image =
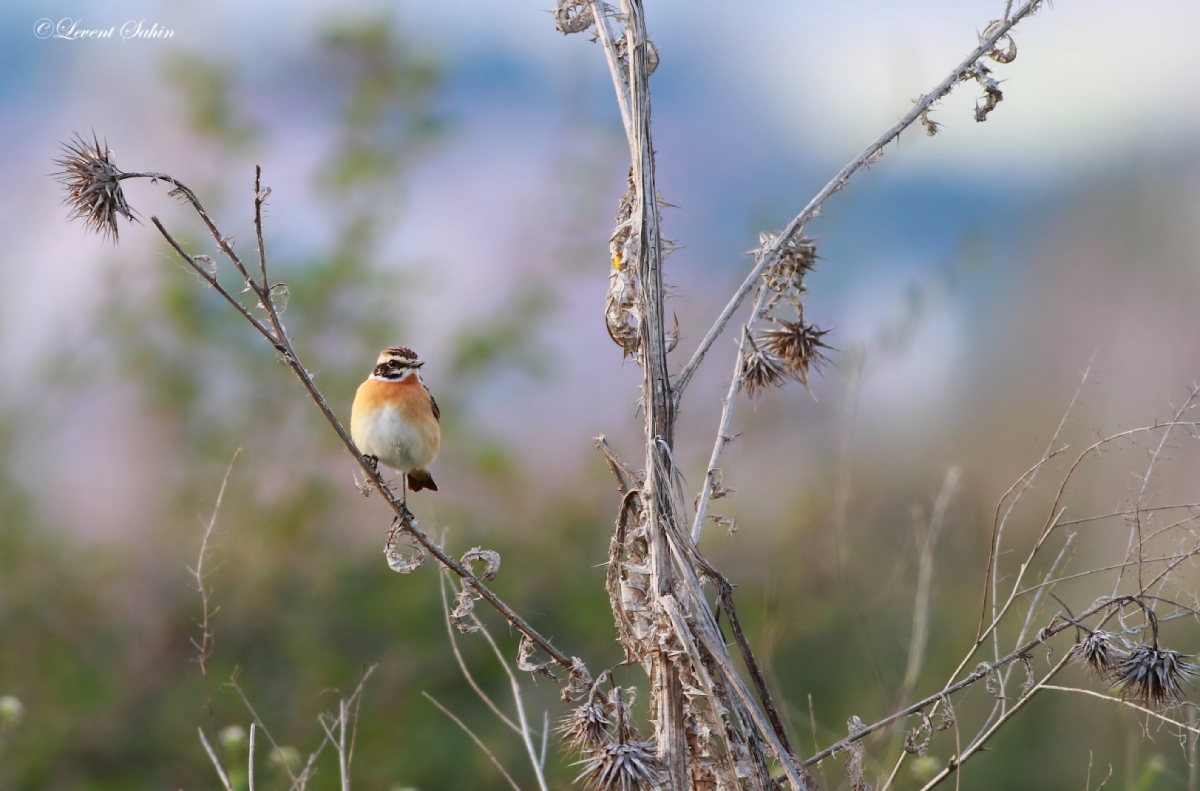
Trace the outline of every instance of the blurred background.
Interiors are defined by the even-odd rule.
[[[442,491],[412,497],[417,516],[456,553],[481,544],[505,559],[494,589],[594,673],[620,660],[602,578],[617,495],[591,438],[603,432],[626,459],[639,459],[638,371],[607,338],[602,317],[609,233],[629,162],[601,50],[584,35],[562,37],[543,2],[86,2],[0,6],[1,257],[0,262],[0,694],[21,701],[0,711],[0,789],[218,788],[195,729],[212,734],[252,719],[226,680],[234,673],[279,743],[306,755],[322,737],[316,718],[377,664],[364,692],[353,764],[356,788],[501,788],[504,782],[469,738],[420,694],[427,691],[466,721],[524,787],[533,787],[519,744],[468,690],[451,658],[434,567],[400,578],[379,553],[390,520],[379,500],[358,497],[351,462],[297,383],[253,332],[178,263],[146,219],[156,214],[196,251],[216,256],[200,225],[157,185],[125,182],[143,225],[123,223],[117,247],[68,222],[52,164],[72,132],[101,138],[123,169],[169,172],[193,188],[245,256],[253,251],[252,180],[256,162],[272,189],[265,235],[274,275],[291,289],[285,320],[307,365],[342,418],[381,346],[415,347],[443,411],[444,450],[433,470]],[[722,472],[735,493],[713,505],[740,529],[709,525],[700,546],[737,586],[743,616],[803,753],[840,738],[852,713],[867,722],[941,686],[974,639],[992,520],[1002,494],[1051,447],[1071,444],[1068,460],[1095,438],[1170,418],[1200,374],[1200,97],[1191,74],[1200,5],[1182,0],[1060,2],[1017,27],[1017,61],[994,67],[1006,97],[983,125],[972,120],[979,87],[964,84],[934,112],[940,135],[911,130],[807,227],[823,259],[808,283],[807,318],[831,328],[832,362],[808,392],[795,384],[738,404]],[[998,0],[691,3],[648,2],[647,23],[662,56],[651,86],[666,234],[680,246],[666,265],[683,338],[673,360],[680,367],[746,271],[760,231],[781,228],[831,176],[955,66],[1004,4]],[[1082,788],[1112,774],[1110,788],[1195,788],[1185,746],[1169,732],[1105,701],[1047,691],[963,770],[965,788]],[[1119,512],[1140,490],[1157,435],[1135,435],[1079,471],[1065,501],[1071,518]],[[702,480],[736,347],[727,332],[684,398],[677,453],[692,488]],[[932,609],[920,680],[905,688],[919,566],[935,501],[952,466],[962,472],[933,552]],[[215,640],[207,688],[196,661],[201,601],[190,573],[225,470],[239,447],[208,559]],[[1179,432],[1167,446],[1145,495],[1158,504],[1200,501],[1194,438]],[[1013,514],[1001,574],[1010,581],[1066,470],[1047,466]],[[1120,518],[1079,529],[1066,572],[1119,563],[1129,532]],[[479,638],[459,640],[482,685],[503,699],[508,683]],[[918,787],[956,748],[942,733],[927,760],[902,768],[895,787]],[[117,31],[111,39],[39,39],[39,19]],[[534,718],[561,716],[555,684],[524,681]],[[1077,612],[1113,586],[1112,576],[1058,591]],[[887,733],[869,743],[873,779],[890,771],[899,741]],[[966,739],[992,705],[976,688],[958,706]],[[1200,650],[1195,622],[1170,624],[1171,648]],[[577,770],[551,748],[551,782],[565,788]],[[174,33],[172,37],[120,39],[125,23]],[[261,783],[283,789],[283,771],[263,753]],[[314,788],[334,788],[337,766],[324,754]],[[480,612],[512,656],[517,643],[495,616]],[[246,748],[226,738],[222,754],[240,767]],[[839,760],[823,769],[830,787],[845,783]],[[1072,670],[1061,682],[1101,688]]]

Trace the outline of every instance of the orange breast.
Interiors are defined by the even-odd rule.
[[[435,458],[440,446],[440,427],[434,415],[427,391],[414,376],[401,381],[391,382],[369,379],[358,388],[352,410],[351,433],[355,443],[363,453],[376,456],[387,465],[402,471],[425,467]]]

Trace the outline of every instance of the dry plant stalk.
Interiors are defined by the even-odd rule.
[[[427,553],[459,577],[473,596],[489,602],[522,636],[525,642],[550,656],[540,667],[559,666],[567,675],[569,689],[585,687],[591,679],[582,660],[564,654],[490,590],[470,568],[471,557],[455,560],[421,529],[416,519],[372,464],[360,453],[302,363],[283,324],[282,315],[288,296],[286,284],[270,282],[263,230],[263,207],[272,190],[261,185],[261,168],[256,166],[254,184],[254,226],[257,243],[258,275],[251,272],[235,251],[232,237],[220,232],[193,191],[171,175],[154,172],[125,172],[118,169],[109,150],[95,135],[90,143],[80,136],[63,145],[63,157],[55,162],[63,169],[56,175],[66,188],[71,217],[80,219],[90,228],[117,241],[117,216],[135,217],[122,192],[121,182],[127,179],[145,179],[172,185],[169,196],[178,198],[193,209],[245,287],[241,293],[249,293],[258,301],[252,310],[218,280],[218,263],[208,256],[188,253],[157,217],[151,216],[151,223],[204,284],[219,293],[275,350],[281,362],[289,367],[362,470],[367,490],[378,490],[395,516],[384,551],[391,568],[401,574],[417,569]],[[403,557],[397,540],[406,535],[416,548],[415,556]],[[265,320],[251,311],[262,310]]]
[[[932,133],[931,108],[958,83],[975,78],[986,90],[986,108],[976,112],[982,122],[1002,97],[982,58],[1008,63],[1017,55],[1010,29],[1038,8],[1041,0],[1032,0],[988,26],[977,49],[916,105],[911,112],[837,175],[783,231],[763,234],[750,272],[672,384],[667,367],[668,335],[664,319],[663,261],[673,247],[662,238],[650,121],[649,76],[658,61],[658,52],[648,38],[641,0],[621,0],[617,9],[597,0],[560,0],[554,15],[563,34],[592,31],[609,67],[631,157],[628,190],[619,203],[610,249],[612,266],[605,316],[611,338],[643,368],[644,473],[629,469],[599,437],[623,498],[610,551],[608,591],[627,661],[640,663],[648,674],[653,702],[653,753],[662,773],[652,778],[627,777],[624,785],[607,780],[594,787],[731,789],[780,787],[772,768],[781,769],[788,786],[797,790],[816,787],[803,762],[797,759],[749,646],[737,624],[731,585],[701,556],[696,546],[710,501],[725,495],[719,466],[735,396],[743,388],[750,396],[791,378],[807,386],[811,370],[823,364],[826,332],[803,319],[804,277],[816,263],[815,245],[801,233],[805,223],[860,169],[877,160],[885,146],[918,120]],[[743,300],[757,285],[757,295],[745,326],[694,519],[688,520],[678,469],[672,454],[676,414],[688,382]],[[720,628],[703,592],[703,583],[715,584],[756,693],[735,669]],[[574,736],[609,716],[595,710],[595,690],[573,714]],[[852,736],[836,749],[861,748],[861,738],[872,729],[853,719]],[[855,788],[866,788],[860,771],[850,777]],[[754,330],[760,320],[775,326],[760,334]]]

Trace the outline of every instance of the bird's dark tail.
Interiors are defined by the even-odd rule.
[[[428,470],[420,469],[411,471],[406,475],[409,490],[415,492],[424,489],[428,489],[432,491],[439,491],[437,486]]]

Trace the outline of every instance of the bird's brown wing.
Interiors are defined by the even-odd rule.
[[[428,387],[422,383],[429,398],[431,408],[436,421],[440,422],[440,410],[437,403]]]

